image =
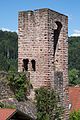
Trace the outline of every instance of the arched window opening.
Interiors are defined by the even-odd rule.
[[[28,71],[28,66],[29,60],[27,59],[23,59],[23,71],[26,70],[24,71]]]
[[[32,70],[35,71],[36,71],[36,61],[35,60],[31,60],[32,66]]]
[[[62,24],[58,21],[55,22],[57,26],[57,29],[54,30],[54,56],[55,54],[56,49],[58,41],[58,40],[62,26]]]

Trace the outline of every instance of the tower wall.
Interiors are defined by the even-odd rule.
[[[33,11],[23,11],[19,12],[18,23],[18,70],[19,72],[24,71],[29,71],[30,73],[30,80],[32,84],[33,88],[33,90],[42,86],[55,88],[54,89],[60,94],[61,98],[61,105],[62,103],[65,109],[66,109],[65,116],[67,116],[68,110],[68,86],[68,17],[64,15],[49,9],[45,9],[40,9]],[[63,117],[67,120],[68,120],[68,117]]]
[[[49,40],[49,30],[48,17],[49,17],[48,13],[48,9],[40,9],[42,10],[31,11],[23,12],[19,12],[19,25],[18,29],[19,33],[18,44],[18,71],[23,71],[23,59],[27,58],[29,61],[28,66],[28,70],[30,73],[30,79],[34,89],[42,86],[46,86],[51,87],[49,86],[53,85],[54,76],[54,72],[53,68],[54,64],[53,65],[54,59],[53,53],[54,51],[53,46],[54,42]],[[32,65],[31,60],[35,60],[35,72],[32,68]],[[51,58],[51,63],[50,61]]]
[[[49,33],[49,41],[52,42],[52,40],[54,44],[53,45],[54,51],[53,56],[54,54],[54,89],[59,93],[61,101],[61,103],[65,109],[64,119],[68,120],[69,113],[68,112],[68,17],[64,15],[63,15],[51,10],[48,11],[49,17],[48,16],[49,20],[48,18],[49,28],[48,26],[49,30],[48,29]],[[52,52],[52,48],[50,46],[50,48]],[[50,61],[51,63],[51,60]]]
[[[19,30],[18,37],[18,71],[23,71],[23,59],[27,59],[29,60],[28,65],[28,71],[30,72],[31,80],[32,83],[35,88],[43,85],[44,86],[54,86],[54,71],[59,71],[63,72],[63,77],[64,87],[67,85],[68,81],[68,71],[67,73],[68,67],[68,45],[67,41],[68,37],[67,31],[68,31],[67,25],[68,27],[68,21],[67,16],[65,16],[61,14],[56,12],[49,9],[38,9],[40,10],[30,11],[23,11],[19,12],[19,16],[18,32]],[[32,68],[31,60],[35,60],[35,65],[36,68],[35,72]],[[57,33],[59,35],[56,37]],[[55,45],[55,50],[54,48]]]

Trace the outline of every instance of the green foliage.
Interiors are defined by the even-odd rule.
[[[63,112],[63,110],[59,103],[59,96],[55,93],[53,89],[41,88],[40,88],[35,91],[36,95],[35,93],[36,97],[35,99],[36,99],[37,114],[37,120],[61,120],[61,116]]]
[[[74,111],[70,113],[70,115],[69,120],[80,120],[80,110],[76,111]]]
[[[69,52],[68,56],[69,60],[69,80],[71,86],[71,84],[74,85],[80,84],[80,37],[69,37],[69,41],[68,39],[69,45]]]
[[[5,31],[3,32],[1,29],[0,32],[0,70],[7,71],[17,71],[17,55],[18,49],[17,51],[18,47],[18,38],[17,33],[13,32],[9,32]]]
[[[80,70],[72,69],[70,70],[69,71],[69,82],[71,85],[75,85],[80,84],[80,80],[79,71]]]
[[[8,75],[8,79],[9,83],[8,83],[13,91],[17,100],[20,101],[22,101],[26,99],[26,94],[30,84],[29,81],[26,80],[26,76],[25,73],[16,73],[18,74],[11,72],[13,73],[9,73]]]
[[[17,106],[13,105],[6,104],[2,102],[0,102],[0,108],[8,108],[15,109],[16,107]]]
[[[80,63],[79,65],[80,61],[80,37],[69,37],[69,41],[68,39],[69,45],[69,69],[73,69],[74,68],[78,70],[80,70]]]
[[[0,104],[0,108],[4,108],[4,105],[1,101]]]

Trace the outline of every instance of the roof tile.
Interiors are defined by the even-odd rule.
[[[5,120],[9,117],[15,112],[16,112],[16,109],[10,109],[4,108],[0,108],[0,120]]]
[[[79,110],[80,108],[80,87],[69,87],[69,103],[71,104],[71,108],[70,111],[77,110]]]

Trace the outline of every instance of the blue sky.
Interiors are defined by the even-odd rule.
[[[71,35],[80,36],[80,0],[1,0],[0,3],[0,29],[6,30],[4,29],[15,31],[17,31],[18,25],[18,11],[20,11],[33,10],[41,8],[49,8],[59,12],[68,16],[69,20],[68,25],[69,26],[68,29],[69,36]]]

